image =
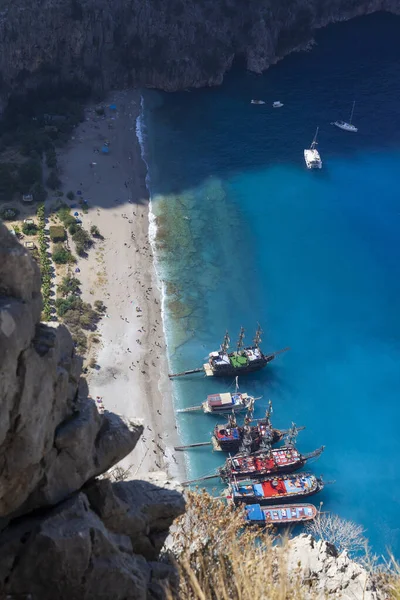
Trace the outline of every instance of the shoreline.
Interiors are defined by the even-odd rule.
[[[184,460],[172,448],[179,443],[173,405],[172,385],[168,377],[168,362],[162,306],[162,284],[158,277],[150,231],[153,223],[149,193],[146,182],[147,168],[138,134],[142,109],[140,90],[111,93],[102,104],[106,106],[104,116],[97,115],[93,104],[85,108],[85,121],[77,127],[67,148],[60,153],[59,161],[61,166],[64,196],[69,190],[81,192],[81,197],[87,201],[88,212],[84,215],[74,201],[68,201],[72,211],[76,208],[85,230],[96,224],[104,238],[96,242],[86,258],[79,258],[76,265],[80,270],[82,300],[92,302],[102,299],[107,309],[95,335],[101,341],[89,348],[88,359],[95,354],[97,367],[89,370],[88,381],[92,397],[102,397],[104,408],[128,417],[143,418],[145,430],[135,449],[118,465],[134,476],[154,471],[167,471],[169,475],[182,480],[185,476]],[[99,150],[105,139],[110,151],[104,154]]]

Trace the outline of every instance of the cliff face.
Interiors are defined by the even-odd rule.
[[[398,0],[272,0],[256,0],[244,3],[239,0],[203,0],[199,2],[192,0],[112,0],[6,0],[2,0],[0,10],[0,96],[3,101],[11,94],[42,83],[57,83],[76,78],[98,89],[131,85],[153,86],[167,90],[218,84],[236,57],[244,60],[249,70],[260,72],[293,49],[309,41],[315,29],[335,21],[348,19],[380,10],[385,10],[400,14]]]
[[[88,598],[141,599],[162,597],[160,581],[170,574],[168,568],[155,562],[172,521],[184,508],[183,498],[168,482],[128,481],[113,483],[107,479],[95,479],[132,451],[144,429],[140,423],[108,412],[100,414],[80,376],[81,363],[75,352],[69,331],[62,325],[40,324],[41,301],[39,270],[29,254],[0,222],[0,599],[8,594],[42,599],[79,600]]]

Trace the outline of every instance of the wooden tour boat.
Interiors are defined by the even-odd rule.
[[[227,331],[219,351],[210,352],[208,361],[202,367],[174,374],[169,374],[170,378],[178,377],[204,371],[207,376],[218,376],[227,377],[239,375],[259,370],[263,368],[278,355],[290,349],[285,348],[265,356],[260,348],[261,336],[262,331],[260,327],[257,328],[256,334],[252,346],[244,347],[243,341],[244,337],[244,330],[242,326],[237,343],[236,351],[228,353],[230,339]]]
[[[231,481],[227,497],[232,500],[235,504],[277,504],[284,503],[288,501],[307,497],[317,493],[323,490],[324,484],[323,480],[310,473],[300,473],[296,474],[267,477],[260,481],[248,480],[239,482]]]
[[[274,507],[262,506],[259,504],[245,505],[246,517],[247,524],[257,524],[262,526],[271,525],[278,525],[299,524],[303,522],[313,520],[316,516],[318,512],[317,508],[311,504],[291,504]]]
[[[235,388],[235,392],[230,392],[208,395],[206,401],[201,404],[201,405],[178,410],[179,413],[203,410],[204,413],[213,414],[222,414],[242,412],[249,409],[250,406],[253,406],[254,402],[261,398],[256,398],[246,393],[239,393],[238,378],[236,376]]]
[[[212,437],[210,442],[202,442],[190,444],[183,446],[177,446],[173,449],[180,451],[207,446],[212,446],[214,451],[228,452],[235,455],[243,446],[247,446],[249,452],[255,452],[267,443],[273,445],[279,442],[286,436],[291,435],[292,429],[281,430],[272,428],[271,417],[272,411],[272,402],[269,401],[268,407],[265,418],[257,420],[257,425],[250,425],[253,421],[254,403],[250,403],[245,416],[243,426],[239,426],[236,421],[235,412],[228,416],[228,422],[224,424],[217,424],[214,428]],[[298,427],[297,431],[303,430],[305,427]]]
[[[261,450],[253,454],[248,455],[241,453],[227,459],[224,466],[218,470],[222,481],[228,482],[232,479],[238,480],[245,479],[250,477],[256,479],[278,473],[290,473],[301,469],[306,463],[310,459],[319,457],[324,449],[324,445],[310,453],[303,455],[292,445],[266,450]]]
[[[218,451],[229,452],[234,454],[238,452],[242,446],[247,446],[249,451],[256,452],[262,446],[266,444],[274,445],[282,440],[285,436],[290,434],[291,429],[284,430],[274,429],[271,422],[272,408],[272,402],[269,401],[265,417],[257,421],[257,425],[251,425],[253,418],[253,405],[251,404],[248,409],[245,417],[243,426],[238,426],[234,415],[228,417],[228,423],[224,424],[217,424],[214,429],[212,440],[213,450]],[[297,431],[303,430],[305,427],[298,427]]]

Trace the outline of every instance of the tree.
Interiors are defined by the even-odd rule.
[[[67,198],[72,201],[73,199],[74,201],[75,195],[73,191],[69,191],[66,195]]]
[[[61,186],[61,181],[59,178],[58,173],[54,170],[52,170],[49,175],[46,181],[46,185],[50,188],[54,190]]]
[[[70,251],[61,244],[57,244],[54,249],[52,256],[53,260],[56,264],[66,264],[70,263],[75,262],[75,258],[73,256]]]
[[[38,229],[35,223],[24,223],[22,226],[22,231],[24,234],[25,235],[36,235],[37,233],[37,229]]]
[[[72,276],[68,275],[63,278],[61,283],[57,289],[58,293],[65,297],[71,294],[75,295],[79,293],[81,284],[80,280]]]
[[[341,552],[345,549],[351,555],[357,554],[361,551],[366,550],[367,545],[367,541],[363,534],[365,530],[360,525],[330,513],[319,513],[315,519],[305,524],[307,532],[317,539],[321,539],[332,544]]]

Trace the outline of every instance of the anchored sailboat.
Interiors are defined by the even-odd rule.
[[[319,128],[317,127],[315,135],[309,149],[304,149],[304,158],[308,169],[316,169],[314,168],[322,169],[322,161],[319,153],[317,149],[317,137]]]
[[[351,132],[357,132],[358,128],[353,125],[352,122],[354,111],[355,105],[355,101],[353,101],[353,104],[350,117],[350,121],[348,122],[347,122],[340,120],[334,122],[330,124],[332,124],[343,130]]]

